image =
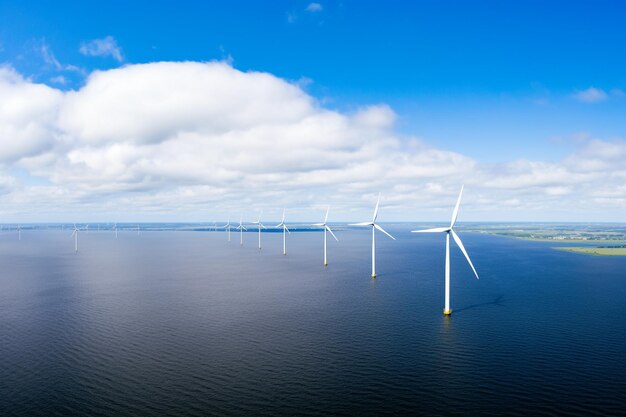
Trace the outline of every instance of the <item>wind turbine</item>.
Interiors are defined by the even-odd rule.
[[[118,232],[117,223],[114,224],[115,237],[117,240],[118,236]]]
[[[78,251],[78,234],[79,230],[76,226],[76,224],[74,224],[74,228],[71,237],[74,237],[75,243],[75,253],[79,252]]]
[[[22,241],[21,240],[21,225],[18,225],[18,240]]]
[[[247,230],[247,229],[243,224],[242,220],[242,216],[241,215],[239,224],[236,229],[239,230],[240,230],[240,245],[243,245],[243,230]]]
[[[382,232],[388,236],[395,241],[395,238],[387,232],[380,226],[376,222],[379,207],[380,199],[380,193],[378,198],[374,212],[373,219],[371,222],[363,222],[349,225],[354,226],[370,226],[372,229],[372,278],[376,278],[375,261],[376,257],[375,256],[375,233],[376,229]]]
[[[257,221],[251,223],[258,225],[258,247],[260,251],[261,249],[261,229],[263,228],[267,228],[261,223],[261,219],[262,211],[259,213],[259,217]]]
[[[334,239],[338,242],[338,240],[330,228],[327,224],[327,221],[329,213],[329,207],[328,206],[324,221],[323,223],[313,224],[313,226],[322,227],[324,230],[324,264],[325,268],[328,265],[327,260],[327,232],[331,232],[330,233]]]
[[[283,213],[281,222],[275,227],[281,227],[283,230],[283,255],[286,255],[286,233],[290,233],[289,229],[288,228],[284,222],[285,220],[285,209],[283,209]]]
[[[228,240],[230,243],[231,239],[231,228],[230,219],[228,216],[228,219],[227,224],[223,226],[228,232]]]
[[[460,238],[453,229],[457,219],[461,197],[463,192],[464,186],[462,186],[454,209],[449,227],[444,227],[421,230],[416,230],[411,232],[418,233],[446,233],[446,247],[445,270],[445,300],[444,315],[451,315],[450,302],[450,234],[464,255],[473,271],[477,279],[479,279],[479,277]]]

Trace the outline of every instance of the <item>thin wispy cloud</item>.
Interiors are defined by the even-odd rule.
[[[604,101],[608,99],[608,94],[604,90],[593,87],[589,87],[588,89],[580,91],[574,92],[573,96],[576,100],[585,103],[595,103]]]
[[[111,57],[117,61],[122,63],[123,59],[120,47],[117,44],[116,40],[111,36],[107,36],[100,39],[96,39],[82,43],[79,49],[80,53],[87,56]]]
[[[50,82],[55,83],[53,84],[65,85],[67,84],[67,80],[64,76],[60,75],[59,76],[55,76],[50,78]]]
[[[319,3],[313,2],[309,4],[308,5],[305,9],[305,11],[313,13],[323,11],[323,8],[321,4]]]
[[[63,70],[63,65],[58,61],[50,47],[47,43],[43,42],[39,47],[39,51],[42,57],[45,64],[57,70]]]
[[[71,72],[86,76],[86,70],[75,65],[61,63],[57,58],[50,45],[44,40],[42,40],[36,44],[35,48],[36,52],[40,56],[44,63],[45,68],[57,74],[50,77],[50,81],[57,84],[67,84],[68,78],[65,76],[57,73],[67,72]]]
[[[615,97],[624,97],[625,94],[623,90],[616,88],[611,90],[611,95],[613,95]]]

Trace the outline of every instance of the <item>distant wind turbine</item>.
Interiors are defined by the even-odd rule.
[[[254,224],[258,225],[258,247],[260,251],[261,249],[261,230],[262,228],[266,228],[261,222],[261,220],[262,210],[259,214],[258,220],[256,222],[252,222],[252,224]]]
[[[388,236],[395,241],[395,238],[387,232],[380,226],[376,222],[379,207],[380,199],[380,193],[378,198],[374,212],[373,219],[371,222],[363,222],[349,225],[354,226],[368,226],[372,228],[372,278],[376,278],[376,274],[375,261],[376,257],[375,246],[375,233],[376,229],[382,232]]]
[[[286,233],[291,233],[285,223],[285,209],[283,209],[283,213],[281,222],[275,227],[284,229],[283,230],[283,255],[286,255]]]
[[[230,243],[231,239],[231,230],[230,217],[228,217],[228,219],[227,224],[222,227],[227,230],[228,234],[228,240]]]
[[[118,236],[118,232],[117,223],[114,224],[115,237],[117,240]]]
[[[338,241],[337,237],[334,234],[331,229],[327,224],[328,217],[329,213],[329,207],[328,206],[324,221],[323,223],[314,224],[313,226],[322,227],[324,230],[324,264],[325,268],[328,265],[327,260],[327,232],[329,232],[336,241]]]
[[[21,240],[21,225],[18,225],[18,240],[22,241]]]
[[[243,245],[243,231],[248,229],[243,225],[242,217],[241,215],[239,224],[236,229],[239,230],[240,230],[240,245]]]
[[[477,279],[479,279],[479,277],[460,238],[455,232],[453,228],[456,222],[459,210],[459,208],[464,186],[462,186],[454,209],[449,227],[432,228],[430,229],[411,231],[415,233],[446,233],[446,247],[445,270],[445,298],[444,315],[450,315],[452,311],[450,307],[450,234],[464,255],[473,271]]]
[[[78,236],[79,230],[76,225],[77,224],[74,224],[74,228],[71,237],[74,237],[75,243],[75,253],[79,252],[78,251]]]

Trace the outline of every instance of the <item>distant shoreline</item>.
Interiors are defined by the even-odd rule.
[[[626,256],[626,247],[623,246],[619,247],[553,247],[553,249],[568,252],[577,253],[594,256]]]

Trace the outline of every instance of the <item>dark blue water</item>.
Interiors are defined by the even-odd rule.
[[[366,231],[339,232],[340,243],[329,241],[329,268],[322,268],[322,233],[293,233],[288,236],[287,257],[282,256],[282,235],[273,233],[263,235],[263,251],[256,249],[257,234],[246,233],[244,247],[239,246],[237,233],[229,245],[224,232],[120,232],[117,241],[111,231],[81,233],[77,255],[67,231],[23,231],[21,242],[13,232],[0,233],[0,415],[383,415],[626,415],[626,258],[594,257],[552,250],[551,244],[469,233],[460,233],[482,279],[476,281],[457,248],[452,246],[452,318],[443,317],[444,236],[410,234],[407,227],[388,227],[398,240],[378,238],[378,279],[370,279],[370,234]]]

